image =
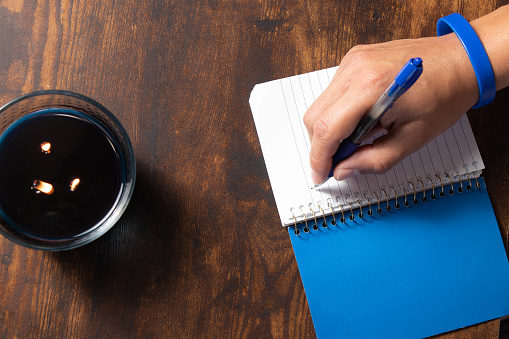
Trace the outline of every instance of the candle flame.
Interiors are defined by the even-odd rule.
[[[81,179],[77,178],[75,179],[71,182],[70,189],[71,191],[75,191],[75,190],[80,182],[80,180]]]
[[[47,142],[43,142],[42,144],[41,142],[41,149],[44,153],[48,154],[51,153],[51,143]]]
[[[32,184],[32,189],[36,189],[36,193],[44,193],[50,195],[54,192],[54,190],[53,186],[49,183],[42,181],[38,180],[34,180]]]

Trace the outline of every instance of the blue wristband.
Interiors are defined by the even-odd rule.
[[[496,92],[496,87],[494,73],[488,56],[478,36],[465,18],[457,13],[453,13],[438,20],[437,25],[437,35],[440,36],[454,32],[461,42],[468,55],[477,78],[479,93],[479,100],[472,108],[478,108],[490,103],[494,100]]]

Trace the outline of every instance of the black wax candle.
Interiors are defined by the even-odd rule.
[[[55,108],[38,111],[24,117],[13,124],[0,138],[0,212],[2,217],[21,232],[33,237],[48,239],[64,239],[76,236],[91,229],[106,217],[118,199],[122,184],[123,169],[118,148],[114,140],[98,121],[74,110]]]

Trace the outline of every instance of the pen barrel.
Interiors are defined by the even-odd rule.
[[[375,126],[385,113],[385,112],[391,108],[393,103],[395,100],[393,97],[388,95],[388,93],[391,89],[389,87],[377,101],[373,106],[369,113],[363,117],[349,138],[350,142],[351,142],[357,145],[361,143],[370,130]]]
[[[333,159],[333,165],[328,175],[328,177],[333,177],[333,171],[337,164],[349,157],[354,153],[358,146],[358,144],[351,143],[348,139],[344,139],[340,144],[336,153],[334,154]]]

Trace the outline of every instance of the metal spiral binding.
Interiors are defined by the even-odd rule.
[[[315,223],[313,226],[312,226],[314,230],[317,230],[318,228],[318,224],[315,213],[313,210],[313,209],[310,208],[311,213],[312,212]]]
[[[444,187],[441,177],[437,175],[434,175],[439,179],[441,187],[441,192],[438,194],[442,197],[446,196],[445,195],[444,191]]]
[[[408,182],[408,184],[412,186],[414,196],[412,202],[415,204],[419,203],[418,202],[417,198],[416,197],[417,192],[416,191],[414,184],[412,182]],[[424,191],[424,186],[423,189]]]
[[[396,190],[395,190],[393,186],[391,186],[392,189],[395,193],[395,208],[398,209],[400,208],[400,203],[399,205],[397,198],[398,200],[398,195]],[[403,188],[405,196],[405,203],[406,201],[406,191],[404,187]]]
[[[385,209],[387,210],[385,211],[390,211],[391,207],[390,209],[389,200],[389,198],[386,191],[385,192],[385,188],[381,188],[381,189],[384,193],[386,197],[386,200],[387,204]]]
[[[332,208],[331,204],[328,203],[328,206],[331,210],[333,218],[333,221],[331,223],[332,225],[336,225],[336,219],[334,213],[333,206]]]
[[[406,188],[404,187],[403,186],[404,194],[404,201],[403,205],[406,207],[410,206],[409,205],[408,201],[407,196]]]
[[[294,225],[294,234],[298,236],[299,236],[300,232],[297,225],[297,221],[295,215],[294,216],[293,212],[290,213],[292,213],[295,224]]]
[[[339,205],[342,216],[340,219],[341,224],[342,223],[345,223],[346,221],[345,216],[344,218],[344,213],[343,209],[341,205]]]
[[[474,177],[476,181],[475,187],[478,188],[480,188],[480,185],[478,181],[477,177]]]
[[[318,223],[319,217],[323,217],[322,227],[326,229],[329,225],[337,225],[338,221],[341,223],[346,223],[345,212],[343,206],[347,205],[350,211],[348,219],[354,221],[356,216],[354,210],[359,209],[358,214],[359,218],[365,218],[364,211],[369,216],[374,216],[374,209],[378,214],[382,214],[381,203],[385,200],[381,200],[378,193],[382,192],[386,202],[385,211],[391,211],[391,207],[400,208],[398,198],[403,197],[404,199],[403,206],[408,207],[410,204],[410,196],[413,192],[412,203],[418,204],[417,192],[422,194],[420,200],[425,203],[430,196],[433,201],[437,197],[436,193],[441,197],[445,197],[445,186],[450,184],[449,195],[453,195],[455,190],[455,183],[457,188],[456,191],[460,193],[465,189],[470,190],[474,187],[481,188],[477,176],[479,172],[470,172],[474,174],[475,184],[473,185],[473,181],[469,173],[459,174],[458,171],[452,172],[445,171],[441,173],[434,173],[435,180],[432,180],[430,174],[425,175],[426,183],[420,177],[413,179],[416,181],[407,181],[406,185],[396,183],[399,189],[396,189],[394,185],[383,186],[377,191],[367,192],[362,194],[359,192],[353,192],[354,198],[347,195],[345,200],[340,196],[332,197],[327,199],[327,209],[322,208],[321,202],[318,202],[318,209],[315,211],[310,203],[307,214],[303,210],[303,206],[299,207],[303,220],[298,220],[292,210],[293,223],[289,227],[294,226],[294,231],[295,235],[300,235],[299,224],[306,223],[301,230],[308,234],[311,231],[307,220],[314,220],[314,224],[311,228],[316,231],[320,229]],[[338,211],[342,213],[340,219],[335,218]],[[376,199],[376,209],[373,207],[372,198]],[[328,224],[326,216],[332,216],[332,219]],[[434,192],[436,188],[440,188],[439,192]],[[430,195],[426,195],[428,190],[431,190]],[[389,202],[394,199],[394,206]],[[367,206],[368,211],[362,209]],[[330,209],[329,213],[325,212]]]
[[[367,212],[369,216],[372,216],[373,214],[371,206],[371,204],[370,200],[366,195],[365,193],[364,196],[368,204],[369,208],[368,212]]]
[[[304,229],[303,229],[305,233],[308,233],[309,231],[309,229],[306,216],[304,212],[303,214],[304,220],[305,221],[305,225]]]
[[[459,193],[463,192],[463,184],[460,176],[458,172],[456,170],[456,172],[460,185],[459,189],[458,187],[458,192],[461,192]]]
[[[378,206],[377,209],[377,213],[379,214],[383,213],[382,212],[380,205],[380,201],[377,194],[375,193],[377,192],[372,192],[375,194],[377,201]]]
[[[322,213],[323,219],[324,217],[324,222],[322,223],[322,227],[327,228],[327,222],[325,216],[325,214],[321,206],[322,205],[318,205],[318,206],[320,209]]]
[[[435,188],[432,180],[430,179],[432,178],[427,177],[427,178],[430,182],[432,186],[432,193],[431,197],[432,199],[436,199],[435,190]]]
[[[352,204],[351,206],[350,202],[347,201],[348,204],[350,208],[351,213],[350,220],[353,220],[351,221],[355,220],[355,217],[353,211]]]
[[[423,187],[423,194],[422,201],[426,202],[427,201],[426,194],[426,190],[424,188],[425,187],[423,183],[419,178],[417,181],[420,182],[421,186]]]
[[[470,178],[467,172],[466,175],[466,176],[469,183],[467,186],[467,190],[470,190],[472,186]]]
[[[357,199],[357,201],[359,205],[359,211],[360,209],[359,215],[358,213],[359,218],[364,218],[364,215],[362,211],[362,206],[361,202]]]
[[[446,172],[445,174],[447,178],[448,178],[450,182],[451,188],[449,191],[449,194],[454,194],[454,188],[452,180],[448,173]]]

